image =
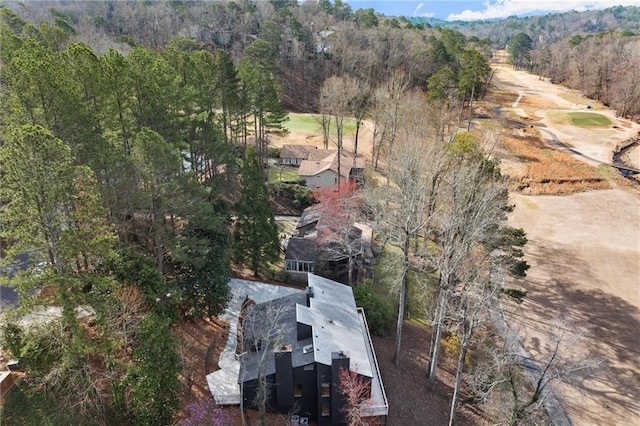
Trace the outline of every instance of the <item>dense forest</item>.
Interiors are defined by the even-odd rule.
[[[474,35],[480,38],[489,38],[497,48],[505,47],[511,38],[521,32],[525,32],[535,41],[541,43],[551,43],[572,37],[576,35],[592,35],[619,30],[631,34],[640,32],[640,7],[632,6],[627,7],[615,6],[603,10],[577,11],[520,17],[512,16],[498,20],[470,21],[441,21],[430,18],[421,18],[417,17],[405,18],[414,24],[422,23],[423,25],[438,26],[446,26],[468,35]]]
[[[65,2],[7,3],[0,10],[1,112],[0,157],[0,250],[6,263],[27,252],[36,265],[12,278],[21,295],[21,312],[27,313],[45,304],[62,307],[62,320],[29,329],[12,320],[4,329],[4,344],[30,372],[29,386],[54,397],[65,410],[104,424],[171,424],[177,404],[179,362],[170,326],[185,318],[217,315],[224,306],[232,265],[246,266],[257,276],[270,274],[280,249],[264,173],[271,135],[284,135],[288,111],[306,111],[338,124],[344,116],[375,121],[374,167],[381,160],[393,185],[364,191],[363,216],[375,219],[377,232],[403,251],[398,330],[400,336],[410,269],[428,270],[434,298],[434,327],[440,337],[451,320],[463,326],[458,377],[463,372],[466,350],[476,344],[480,311],[502,288],[486,285],[499,263],[506,273],[523,276],[527,265],[520,261],[524,235],[503,225],[509,208],[505,183],[495,162],[487,158],[480,145],[491,140],[460,132],[463,108],[484,95],[491,79],[490,52],[510,40],[463,33],[455,29],[377,15],[372,9],[354,11],[340,0],[298,3],[294,0],[208,2],[175,0],[163,2]],[[536,70],[544,78],[575,86],[630,116],[640,115],[639,40],[630,30],[542,39],[525,25],[510,37],[513,65]],[[435,381],[441,339],[432,346],[430,380]],[[75,316],[78,306],[90,306],[95,314],[87,324]],[[623,8],[621,14],[633,17],[638,8]],[[526,409],[515,405],[513,416],[524,416]],[[450,308],[459,316],[444,321]],[[469,288],[469,297],[461,297],[460,288]],[[498,248],[503,255],[488,256]]]

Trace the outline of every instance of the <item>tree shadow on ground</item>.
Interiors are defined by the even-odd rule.
[[[575,256],[575,251],[534,243],[530,248],[535,258],[536,276],[522,281],[528,293],[520,313],[524,318],[524,327],[538,333],[544,333],[558,327],[558,321],[553,319],[561,316],[567,320],[571,328],[568,332],[583,334],[582,338],[573,352],[581,356],[603,361],[599,366],[583,373],[582,377],[576,377],[571,384],[587,398],[599,401],[608,406],[616,405],[627,412],[640,413],[640,339],[637,334],[640,329],[640,309],[625,300],[600,289],[610,286],[594,275],[590,265]],[[543,352],[549,348],[549,343],[534,337],[524,344],[532,352]],[[509,315],[517,315],[514,309]],[[574,401],[567,401],[572,405]]]
[[[392,362],[395,339],[395,332],[390,332],[384,337],[373,336],[373,340],[389,404],[389,415],[387,421],[387,425],[439,425],[448,424],[450,407],[453,390],[452,386],[455,378],[455,366],[448,367],[445,358],[441,365],[445,368],[439,368],[437,381],[434,391],[428,389],[427,372],[428,353],[431,336],[430,329],[405,321],[403,326],[402,347],[400,358],[400,364],[397,368]],[[481,417],[472,405],[461,404],[456,417],[456,426],[482,424]]]

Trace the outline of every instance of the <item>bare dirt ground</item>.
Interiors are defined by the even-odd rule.
[[[530,196],[514,193],[511,197],[516,208],[510,217],[511,225],[524,228],[530,241],[524,251],[531,268],[523,284],[528,296],[522,306],[510,308],[508,313],[514,322],[521,322],[524,326],[520,334],[526,349],[535,357],[549,350],[549,334],[558,329],[557,317],[562,317],[570,323],[570,334],[583,336],[572,348],[573,355],[585,357],[584,361],[603,359],[602,364],[572,386],[562,384],[557,390],[566,411],[575,425],[615,425],[640,424],[640,196],[636,186],[621,186],[613,180],[611,189],[591,191],[561,196]],[[513,94],[512,105],[503,105],[503,113],[524,121],[531,119],[543,127],[542,137],[554,147],[559,139],[579,160],[594,165],[602,161],[609,162],[616,144],[637,134],[640,125],[616,118],[613,112],[571,90],[540,80],[535,76],[500,66],[494,79],[498,90]],[[605,128],[591,129],[557,123],[550,119],[549,111],[592,111],[608,116],[614,124]],[[638,161],[638,153],[628,156]]]

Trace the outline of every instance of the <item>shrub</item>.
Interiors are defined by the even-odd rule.
[[[205,400],[190,404],[186,407],[190,414],[188,418],[179,423],[179,426],[228,426],[232,425],[232,421],[225,411],[221,408],[216,407],[211,399],[205,399]]]
[[[391,309],[379,295],[374,293],[371,281],[366,280],[362,283],[356,285],[353,289],[356,304],[364,309],[370,331],[373,335],[383,336],[392,317]]]
[[[157,314],[174,322],[179,319],[179,310],[180,296],[175,288],[171,286],[158,272],[153,259],[141,252],[132,248],[123,250],[103,260],[102,264],[98,266],[97,271],[100,275],[112,276],[119,282],[131,284],[143,292],[148,304]]]
[[[460,340],[458,336],[454,334],[450,334],[441,339],[442,350],[445,355],[449,357],[453,357],[457,356],[460,350]]]
[[[502,293],[512,298],[518,303],[522,303],[527,294],[526,290],[516,289],[510,288],[506,288],[502,290]]]
[[[17,323],[10,322],[5,324],[2,328],[1,333],[1,344],[8,349],[13,357],[19,357],[22,347],[23,347],[24,331]]]
[[[271,193],[282,197],[291,200],[295,208],[303,209],[315,202],[315,199],[312,190],[304,185],[304,179],[293,181],[288,181],[272,182],[267,185]]]
[[[281,148],[277,147],[268,147],[268,149],[267,153],[269,158],[279,158],[280,156]]]

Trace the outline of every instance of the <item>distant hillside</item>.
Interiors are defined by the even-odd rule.
[[[618,6],[600,10],[578,12],[574,11],[563,13],[549,14],[541,16],[519,17],[514,16],[499,20],[475,21],[470,22],[462,21],[449,22],[431,18],[412,17],[407,19],[414,24],[427,24],[433,27],[440,26],[455,29],[467,35],[473,35],[481,39],[489,38],[496,48],[503,48],[514,35],[521,32],[525,32],[537,43],[547,43],[556,41],[576,35],[587,35],[617,30],[625,32],[640,33],[640,7],[632,6]]]

